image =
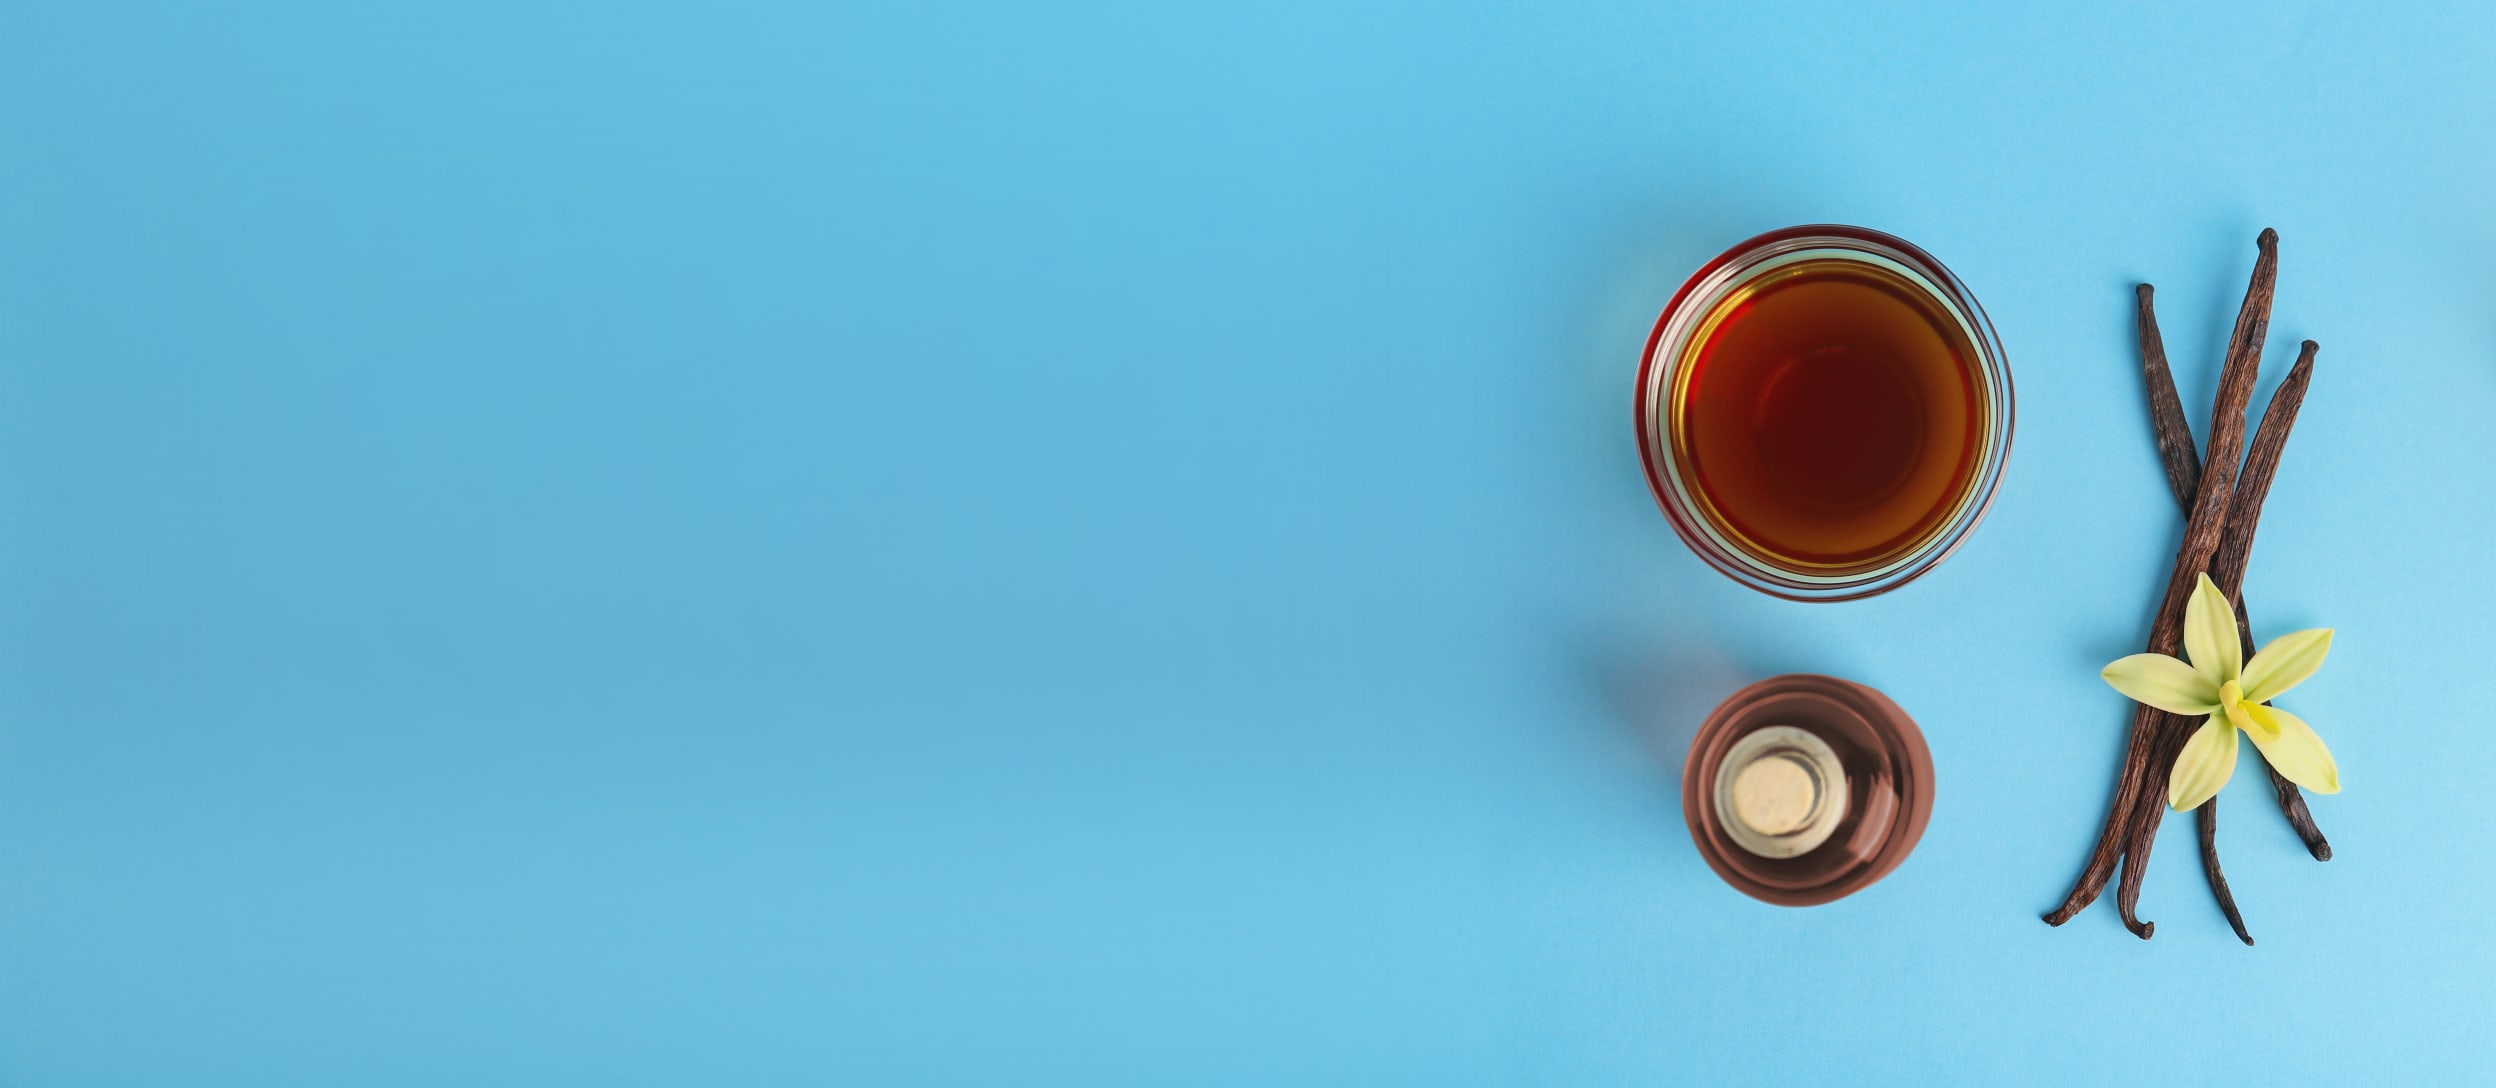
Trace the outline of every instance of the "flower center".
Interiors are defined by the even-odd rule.
[[[2267,743],[2278,738],[2279,730],[2263,717],[2255,704],[2246,699],[2238,681],[2229,681],[2222,684],[2220,690],[2220,708],[2228,723],[2254,737],[2258,743]]]

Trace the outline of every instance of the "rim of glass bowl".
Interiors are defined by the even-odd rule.
[[[1662,312],[1648,340],[1639,368],[1634,405],[1636,435],[1649,487],[1677,533],[1699,557],[1734,580],[1773,596],[1802,601],[1846,601],[1885,593],[1917,578],[1957,550],[1988,511],[2007,461],[2015,413],[2012,383],[2001,345],[1980,303],[1945,266],[1915,245],[1875,229],[1834,224],[1809,224],[1768,232],[1735,245],[1693,273]],[[1671,402],[1693,336],[1709,313],[1731,291],[1771,271],[1799,261],[1832,258],[1864,261],[1892,272],[1927,291],[1959,324],[1979,356],[1986,415],[1974,480],[1947,520],[1920,542],[1874,567],[1819,574],[1780,564],[1743,546],[1706,517],[1669,437]]]

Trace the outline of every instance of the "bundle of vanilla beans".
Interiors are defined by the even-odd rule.
[[[2147,651],[2174,656],[2180,645],[2185,605],[2202,572],[2235,604],[2239,638],[2248,657],[2256,650],[2240,588],[2265,497],[2310,380],[2317,344],[2306,340],[2294,367],[2277,389],[2247,451],[2245,447],[2245,411],[2254,385],[2270,315],[2277,270],[2277,232],[2265,228],[2258,238],[2258,259],[2221,369],[2205,459],[2197,457],[2155,321],[2150,284],[2137,287],[2139,332],[2153,432],[2174,497],[2186,514],[2186,531],[2150,632]],[[2135,909],[2156,832],[2166,810],[2170,770],[2198,721],[2137,703],[2130,738],[2104,831],[2066,901],[2043,918],[2058,927],[2092,903],[2120,863],[2117,907],[2124,925],[2142,940],[2151,938],[2155,925],[2137,920]],[[2253,943],[2229,890],[2216,853],[2217,796],[2197,810],[2202,861],[2214,895],[2235,932],[2248,946]],[[2269,774],[2282,811],[2317,861],[2329,860],[2332,852],[2296,786],[2273,770]]]

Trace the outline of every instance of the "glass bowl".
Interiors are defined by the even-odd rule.
[[[1989,508],[2005,465],[2013,433],[2014,403],[2011,379],[1998,338],[1983,310],[1963,284],[1933,257],[1903,239],[1865,228],[1837,225],[1806,225],[1770,232],[1736,245],[1697,270],[1663,310],[1646,345],[1635,390],[1635,426],[1643,467],[1654,495],[1678,534],[1702,560],[1737,581],[1773,596],[1802,601],[1834,601],[1867,597],[1897,588],[1929,570],[1961,546]],[[1779,553],[1750,539],[1715,507],[1700,487],[1683,433],[1696,359],[1730,300],[1740,301],[1761,281],[1804,262],[1864,263],[1885,281],[1915,292],[1956,325],[1976,405],[1975,445],[1963,471],[1954,475],[1946,511],[1911,539],[1868,560],[1839,564],[1816,564]]]

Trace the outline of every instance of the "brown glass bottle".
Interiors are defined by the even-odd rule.
[[[1929,751],[1915,722],[1893,702],[1872,688],[1827,676],[1791,673],[1752,684],[1721,703],[1695,735],[1682,775],[1685,817],[1700,854],[1720,877],[1745,893],[1772,904],[1802,906],[1829,902],[1869,886],[1896,868],[1916,845],[1930,816],[1933,772]]]

